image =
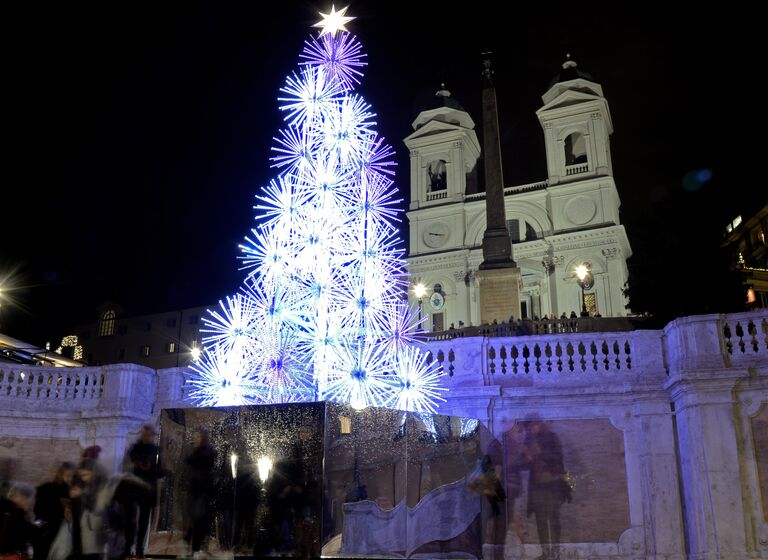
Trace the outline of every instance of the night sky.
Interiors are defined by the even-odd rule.
[[[0,188],[0,277],[16,304],[0,307],[0,332],[38,343],[63,335],[72,325],[95,320],[97,304],[111,298],[131,313],[157,312],[212,303],[238,289],[244,273],[238,271],[237,246],[253,224],[252,196],[276,174],[269,166],[271,139],[281,124],[276,98],[285,76],[295,68],[302,45],[323,3],[181,2],[77,2],[32,4],[4,13],[6,39],[3,184]],[[624,222],[634,254],[630,261],[633,308],[667,318],[680,314],[739,309],[732,282],[717,253],[724,226],[738,213],[756,210],[768,198],[762,177],[766,142],[757,135],[763,100],[759,87],[764,66],[758,17],[701,11],[671,16],[643,4],[613,4],[615,12],[593,3],[533,4],[471,2],[460,8],[450,2],[353,2],[348,13],[359,18],[350,25],[367,51],[369,66],[359,91],[378,113],[378,129],[397,150],[402,197],[409,197],[407,152],[401,139],[411,132],[410,123],[443,83],[479,123],[480,119],[480,52],[495,51],[506,185],[546,179],[543,136],[534,113],[567,52],[603,86],[613,117],[612,155]],[[712,178],[699,185],[687,173],[710,169]]]

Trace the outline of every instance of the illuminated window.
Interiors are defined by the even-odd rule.
[[[175,353],[176,351],[176,346],[175,342],[169,342],[167,346],[167,352],[170,353]]]
[[[597,314],[596,294],[592,293],[584,293],[584,301],[587,311],[592,315]]]
[[[346,435],[351,433],[351,418],[347,416],[339,416],[340,424],[340,434]]]
[[[107,310],[102,316],[100,324],[99,332],[99,336],[103,337],[108,336],[114,335],[115,331],[115,310]]]
[[[575,132],[565,138],[564,144],[565,158],[566,165],[573,165],[587,163],[587,159],[586,142],[584,137],[580,132]]]
[[[140,355],[143,357],[149,357],[150,355],[150,345],[145,345],[141,347],[140,351]]]

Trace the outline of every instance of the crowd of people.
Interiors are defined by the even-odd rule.
[[[205,549],[207,540],[215,531],[219,551],[252,550],[256,553],[290,550],[299,551],[304,558],[315,555],[319,535],[309,503],[318,492],[313,479],[306,480],[300,450],[279,462],[267,485],[245,472],[220,473],[225,463],[229,466],[232,453],[221,454],[213,447],[208,431],[202,427],[190,429],[191,445],[176,473],[164,470],[154,428],[146,424],[141,430],[138,439],[126,452],[123,472],[110,476],[99,461],[100,447],[86,448],[77,462],[62,462],[52,480],[36,487],[23,483],[12,483],[0,492],[0,560],[134,560],[144,558],[152,511],[158,503],[159,480],[168,475],[167,492],[176,485],[181,493],[175,501],[183,519],[183,539],[196,560],[212,557]],[[159,522],[168,524],[168,511],[159,511]]]
[[[99,460],[100,446],[86,447],[77,463],[61,462],[52,480],[35,488],[29,484],[17,482],[7,484],[0,492],[0,559],[9,560],[102,560],[105,556],[110,559],[143,558],[150,512],[155,503],[158,479],[163,475],[159,460],[159,449],[155,442],[156,431],[148,425],[142,428],[139,438],[128,451],[126,460],[129,465],[125,472],[110,476]]]

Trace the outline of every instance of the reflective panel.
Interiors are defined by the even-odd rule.
[[[160,484],[157,521],[150,538],[149,553],[185,557],[200,549],[212,554],[266,557],[379,557],[392,558],[481,557],[484,543],[503,542],[504,508],[501,447],[478,420],[437,415],[416,414],[381,408],[358,409],[332,403],[302,403],[278,405],[163,410],[160,422],[160,461],[166,473]],[[501,541],[494,541],[496,526],[500,527]]]
[[[318,557],[321,523],[324,404],[319,403],[280,405],[226,408],[171,409],[162,411],[160,441],[161,463],[167,474],[161,482],[158,524],[150,544],[150,553],[188,556],[197,545],[210,552],[230,552],[238,555]]]

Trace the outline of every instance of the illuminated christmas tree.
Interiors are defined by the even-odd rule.
[[[315,27],[322,28],[318,36],[306,40],[297,71],[288,76],[279,98],[286,125],[275,138],[273,164],[280,174],[256,196],[259,225],[245,241],[242,260],[249,273],[241,292],[227,300],[205,320],[206,352],[197,366],[191,396],[202,406],[213,406],[323,400],[351,403],[354,407],[387,406],[421,413],[434,411],[441,395],[438,370],[412,342],[419,321],[403,299],[405,276],[403,254],[396,226],[399,210],[392,178],[394,173],[393,150],[376,134],[373,110],[355,91],[366,63],[360,42],[344,28],[350,17],[332,8]]]

